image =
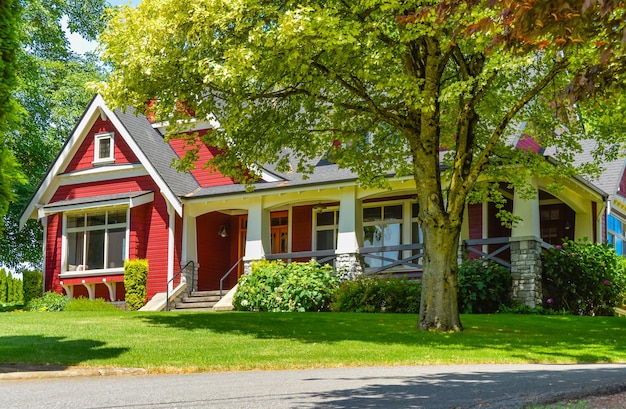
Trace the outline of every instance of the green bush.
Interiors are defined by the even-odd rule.
[[[613,315],[615,306],[623,304],[626,285],[626,269],[625,259],[616,254],[614,249],[606,245],[584,241],[565,241],[562,246],[558,246],[543,253],[542,258],[543,273],[542,278],[542,287],[544,307],[577,315]]]
[[[136,259],[132,260],[128,260],[124,262],[124,274],[125,300],[129,310],[137,310],[144,306],[146,302],[147,290],[148,260],[142,259]]]
[[[2,268],[0,268],[0,304],[15,304],[23,302],[22,285],[22,280],[15,278],[11,272],[7,272]]]
[[[30,300],[26,307],[27,310],[34,311],[63,311],[69,302],[69,299],[65,296],[61,294],[54,292],[49,291],[44,294],[43,297],[35,298]]]
[[[43,287],[43,273],[39,271],[22,270],[23,299],[24,303],[28,304],[30,300],[42,297]]]
[[[419,313],[421,292],[421,282],[404,278],[398,278],[371,276],[362,276],[354,280],[344,281],[336,292],[331,308],[332,311],[351,312],[379,312],[402,313]]]
[[[320,265],[314,261],[303,263],[294,262],[287,264],[279,260],[270,262],[264,260],[253,263],[251,274],[245,275],[240,278],[237,290],[233,298],[233,304],[237,310],[244,311],[302,312],[309,311],[328,311],[333,294],[337,287],[339,281],[330,265]]]
[[[459,311],[462,313],[493,313],[498,311],[502,307],[511,306],[511,292],[512,280],[510,272],[504,267],[492,261],[491,260],[469,260],[465,261],[459,266],[458,281],[458,297]]]
[[[73,298],[65,307],[65,311],[120,311],[117,307],[101,298],[93,300],[83,297]]]

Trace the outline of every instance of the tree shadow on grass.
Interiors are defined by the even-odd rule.
[[[261,339],[289,339],[305,343],[324,343],[331,344],[344,341],[359,341],[389,346],[394,344],[405,345],[427,346],[430,350],[451,349],[458,351],[460,361],[464,359],[464,352],[472,350],[492,350],[491,355],[496,356],[501,350],[506,362],[516,358],[519,362],[572,362],[581,363],[604,362],[626,362],[626,321],[613,317],[586,317],[560,316],[556,317],[511,315],[506,314],[465,316],[466,330],[461,333],[439,333],[418,331],[416,327],[417,315],[381,314],[303,313],[169,313],[144,315],[139,318],[157,326],[163,326],[192,331],[204,331],[208,337],[211,333],[220,334],[246,335]]]
[[[0,373],[31,371],[54,371],[61,370],[97,359],[109,359],[117,357],[128,350],[128,348],[115,348],[105,347],[106,343],[101,341],[85,339],[68,339],[61,337],[50,337],[35,335],[26,335],[24,336],[6,336],[0,337]]]

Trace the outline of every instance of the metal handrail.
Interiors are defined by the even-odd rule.
[[[170,302],[169,297],[169,287],[172,282],[177,278],[182,275],[184,271],[186,271],[189,265],[190,265],[191,263],[193,271],[192,269],[191,285],[193,289],[193,283],[194,277],[193,275],[195,271],[195,264],[192,259],[191,261],[187,262],[184,267],[181,268],[177,274],[173,276],[170,280],[168,280],[166,287],[166,311],[169,311],[169,306]]]
[[[243,259],[243,257],[241,257],[222,277],[220,280],[220,289],[219,287],[220,294],[219,292],[220,299],[222,298],[223,288],[223,281],[230,275]]]

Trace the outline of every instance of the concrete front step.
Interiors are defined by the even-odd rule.
[[[210,291],[196,291],[191,293],[190,296],[191,297],[200,297],[215,296],[219,297],[220,295],[220,291],[218,290],[212,290]]]
[[[185,309],[183,310],[200,308],[205,309],[212,310],[214,305],[217,303],[215,302],[178,302],[180,303],[176,303],[175,308],[178,309]]]
[[[220,299],[219,295],[215,296],[196,296],[192,295],[190,296],[182,298],[184,303],[193,302],[197,303],[198,302],[216,302]]]

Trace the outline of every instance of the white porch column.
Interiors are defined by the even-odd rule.
[[[539,193],[536,185],[533,182],[534,197],[529,199],[520,197],[518,190],[516,189],[514,193],[513,211],[513,215],[521,218],[521,221],[514,225],[512,231],[512,237],[525,237],[530,236],[537,237],[541,237],[540,228]]]
[[[356,187],[352,186],[341,189],[338,232],[336,255],[336,269],[341,279],[352,279],[363,273],[363,266],[359,254],[359,243],[357,233],[360,219],[359,215],[361,208],[356,197]]]
[[[188,215],[184,213],[183,222],[183,228],[182,251],[182,258],[181,263],[183,265],[192,260],[197,264],[197,239],[196,222],[196,218]]]
[[[577,211],[575,215],[575,230],[573,225],[568,231],[567,226],[565,226],[566,232],[567,237],[571,240],[579,241],[585,238],[589,239],[593,242],[597,241],[594,236],[593,215],[591,211],[592,203],[588,203],[588,208],[590,211],[586,212]],[[574,229],[574,237],[572,237],[571,229]]]
[[[266,254],[270,253],[271,245],[271,237],[270,212],[263,208],[263,197],[258,197],[253,199],[248,211],[247,234],[245,246],[244,264],[246,272],[249,272],[248,268],[251,261],[256,260],[264,259]]]
[[[112,302],[116,301],[116,283],[114,282],[107,282],[105,277],[102,281],[103,281],[109,292],[110,301]]]

